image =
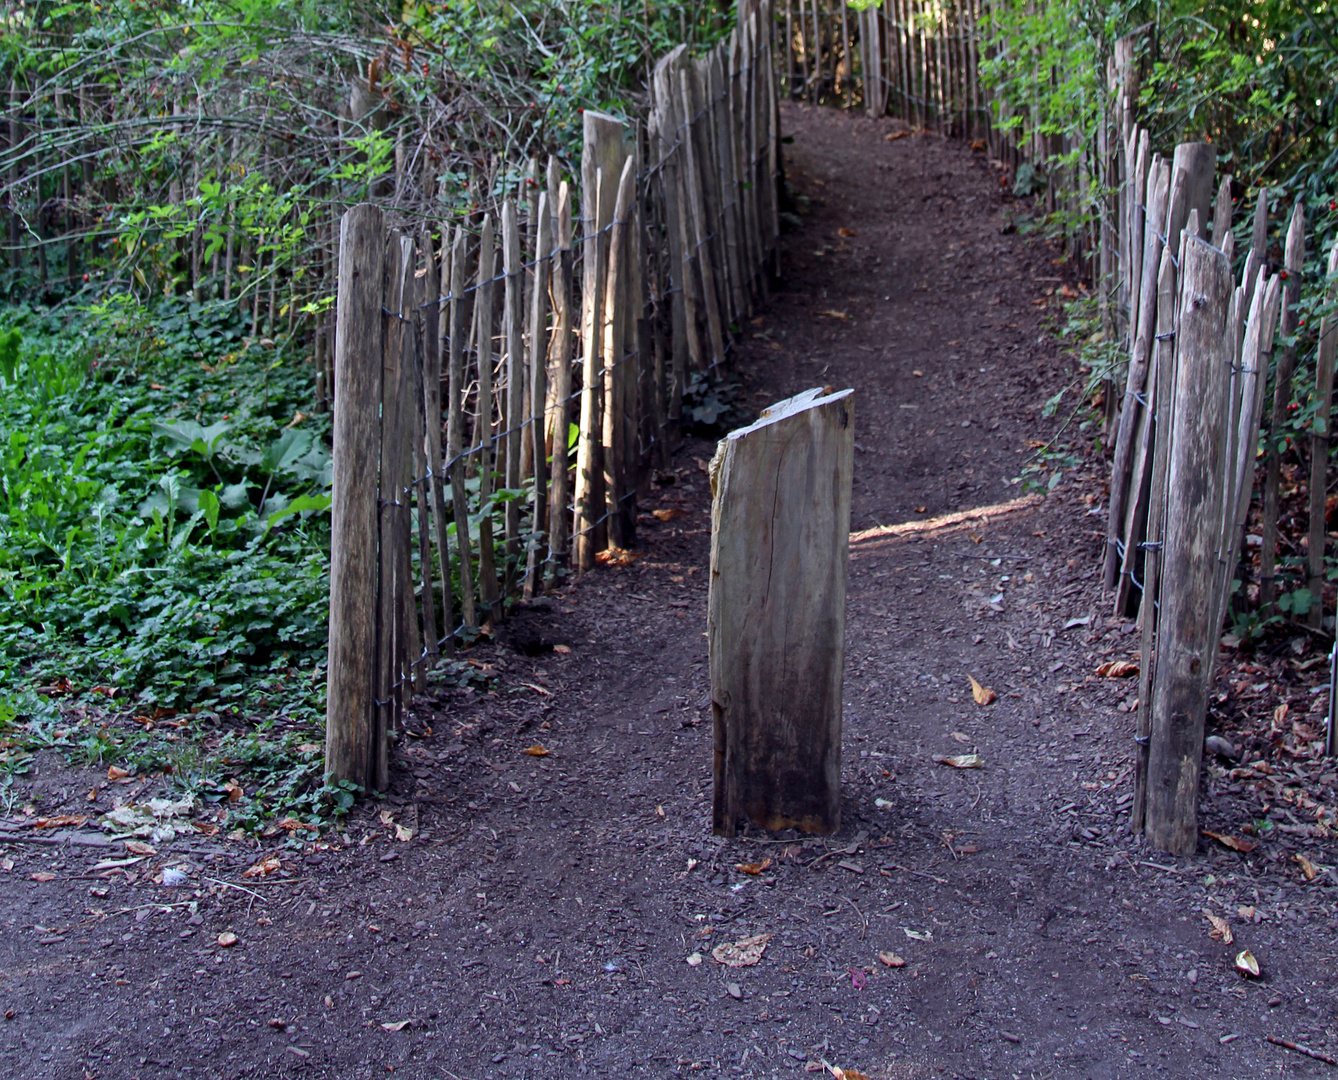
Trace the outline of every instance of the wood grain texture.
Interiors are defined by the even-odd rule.
[[[436,306],[425,309],[423,332],[423,389],[426,468],[431,474],[429,485],[430,512],[434,534],[442,601],[441,633],[428,649],[434,660],[441,655],[443,645],[448,656],[454,653],[454,608],[451,584],[451,570],[446,519],[446,496],[447,476],[443,458],[441,386],[442,380],[442,337],[449,324],[449,302],[442,302],[442,297],[449,287],[449,230],[442,227],[440,263],[434,256],[430,233],[424,229],[421,242],[429,264],[424,291],[426,297],[438,299]]]
[[[550,184],[556,195],[556,251],[552,294],[554,306],[554,333],[550,356],[553,373],[553,406],[548,425],[551,433],[553,479],[549,516],[549,548],[550,558],[547,579],[551,584],[567,563],[571,525],[568,505],[570,488],[568,454],[570,403],[572,376],[573,243],[570,189],[565,181],[556,184],[555,168],[550,175]]]
[[[1220,532],[1229,372],[1234,350],[1234,330],[1229,321],[1232,286],[1230,264],[1222,252],[1186,232],[1181,253],[1181,281],[1163,555],[1146,793],[1145,836],[1155,849],[1178,854],[1192,854],[1198,842],[1197,799],[1208,691],[1207,675],[1215,656],[1218,633],[1211,620],[1215,608],[1214,587],[1222,539]]]
[[[507,489],[516,490],[521,486],[524,398],[523,297],[524,283],[520,233],[515,202],[509,199],[504,201],[501,213],[504,276],[503,333],[505,349],[504,379],[505,481]],[[506,504],[504,516],[508,568],[519,554],[520,502],[512,498]],[[507,592],[511,583],[508,569]]]
[[[475,330],[477,365],[478,405],[476,432],[478,451],[479,505],[488,505],[493,493],[493,325],[495,256],[494,231],[491,216],[484,216],[480,239],[475,298]],[[491,514],[483,514],[479,522],[479,551],[478,572],[480,604],[490,622],[499,621],[501,614],[501,594],[496,572],[494,541]]]
[[[334,782],[350,781],[363,787],[373,786],[375,751],[372,741],[375,672],[377,560],[377,493],[382,334],[384,219],[381,209],[364,203],[349,210],[341,219],[336,312],[332,504],[325,775]]]
[[[524,594],[527,599],[533,597],[541,582],[541,565],[544,555],[547,515],[548,490],[546,425],[548,329],[548,303],[549,277],[552,261],[552,232],[548,193],[542,190],[538,195],[534,213],[534,281],[530,296],[529,327],[530,348],[529,361],[531,383],[529,399],[533,413],[524,435],[530,446],[529,459],[532,468],[533,484],[531,509],[532,535],[527,554]]]
[[[464,434],[463,400],[464,396],[464,347],[468,322],[468,301],[465,295],[467,244],[467,237],[462,226],[457,227],[451,250],[449,292],[447,447],[446,454],[451,487],[461,594],[462,619],[466,628],[478,628],[475,598],[464,461],[462,457]]]
[[[753,426],[731,433],[720,444],[711,468],[714,494],[708,629],[715,737],[714,832],[733,836],[740,815],[769,830],[791,827],[814,833],[833,833],[840,824],[840,748],[849,518],[853,447],[853,390],[826,395],[815,389],[771,407]]]

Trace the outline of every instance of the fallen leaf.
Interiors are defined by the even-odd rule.
[[[679,517],[686,516],[687,512],[680,508],[652,509],[652,515],[661,522],[669,522]]]
[[[313,753],[323,749],[323,744],[311,742],[306,742],[298,745],[297,750],[301,753]]]
[[[1317,867],[1304,855],[1299,853],[1294,856],[1296,861],[1300,866],[1307,881],[1314,880],[1317,875],[1318,871]]]
[[[908,131],[900,131],[898,132],[893,132],[885,135],[885,141],[895,141],[903,138],[910,137],[912,133]]]
[[[655,816],[662,820],[666,819],[666,812],[663,805],[657,805],[655,809]]]
[[[727,967],[736,968],[754,966],[759,963],[767,944],[773,935],[768,932],[751,936],[732,943],[723,943],[712,950],[712,955],[716,962]]]
[[[1250,839],[1241,839],[1231,835],[1218,833],[1203,829],[1203,834],[1217,841],[1227,848],[1247,855],[1258,847],[1258,842]]]
[[[688,956],[685,961],[690,967],[695,967],[700,966],[703,961],[703,958],[699,952],[694,952]]]
[[[934,758],[935,763],[947,765],[957,769],[966,769],[983,768],[984,762],[983,757],[977,754],[938,757]]]
[[[379,813],[379,821],[384,826],[391,826],[394,822],[394,817],[393,812],[387,809],[382,809]]]
[[[281,864],[278,856],[269,856],[243,871],[241,877],[249,878],[265,877],[279,869]]]
[[[852,968],[847,970],[851,978],[852,987],[856,990],[860,990],[864,989],[867,983],[866,973],[860,968]]]
[[[32,880],[43,883],[51,881],[55,879],[56,875],[52,873],[43,871],[35,872],[30,875]]]
[[[950,732],[949,737],[955,741],[964,744],[970,742],[970,737],[964,733],[953,731],[955,732]]]
[[[927,506],[922,505],[913,508],[915,513],[922,514],[927,512]]]
[[[978,544],[983,543],[983,534],[976,534],[968,531],[967,536],[973,543]]]
[[[875,805],[877,809],[884,810],[892,809],[895,805],[892,801],[879,797],[875,799]]]
[[[125,840],[123,843],[125,849],[131,853],[137,855],[151,856],[156,854],[156,849],[150,845],[144,842],[135,840]]]
[[[240,800],[245,793],[235,779],[228,779],[223,786],[228,798],[228,802],[236,802]]]
[[[6,857],[0,860],[0,871],[9,872],[13,870],[15,864],[11,858]]]
[[[1274,709],[1273,720],[1275,725],[1281,727],[1287,717],[1289,710],[1289,703],[1282,703]]]
[[[1257,961],[1248,949],[1243,949],[1235,958],[1234,965],[1237,971],[1248,977],[1258,978],[1260,974],[1260,967]]]
[[[412,1023],[412,1018],[395,1022],[384,1022],[380,1025],[382,1029],[388,1032],[397,1032],[401,1031]]]
[[[220,948],[231,948],[238,942],[238,938],[236,934],[230,931],[226,931],[219,934],[217,938],[217,943]]]
[[[912,371],[912,375],[915,377],[923,377],[923,371],[917,369]]]
[[[521,752],[527,755],[537,757],[549,756],[550,751],[541,745],[536,744],[526,748]]]
[[[917,931],[902,927],[907,938],[914,940],[924,942],[933,942],[933,936],[931,931]]]
[[[1234,939],[1230,926],[1225,919],[1213,914],[1205,908],[1203,914],[1213,927],[1210,931],[1210,938],[1226,945],[1232,944]]]
[[[996,694],[992,689],[985,687],[981,684],[972,676],[968,675],[972,690],[972,695],[977,705],[986,706],[996,701]]]
[[[123,768],[112,765],[107,769],[107,778],[110,780],[116,780],[126,778],[130,775],[128,770]]]
[[[753,875],[761,874],[765,870],[771,865],[772,860],[768,857],[759,863],[741,864],[736,864],[736,869],[746,874]]]
[[[319,826],[312,824],[302,822],[296,818],[288,817],[277,823],[277,828],[290,832],[310,830],[308,831],[319,831]]]
[[[820,310],[816,312],[817,315],[835,318],[843,320],[848,320],[852,317],[847,313],[835,310]]]
[[[845,237],[854,237],[859,234],[855,231],[841,226],[838,231],[839,235]]]
[[[396,839],[401,842],[408,842],[413,839],[414,834],[413,830],[397,823],[394,827]]]
[[[726,983],[726,991],[734,1000],[741,1000],[743,995],[742,990],[739,984],[734,982]]]
[[[83,815],[59,815],[47,818],[39,818],[29,824],[31,828],[56,828],[69,826],[80,827],[87,821],[87,817]]]
[[[1139,675],[1139,663],[1128,661],[1110,661],[1100,665],[1095,672],[1097,676],[1107,678],[1124,678]]]
[[[553,652],[561,654],[570,654],[572,650],[569,645],[563,644],[555,644],[553,647]]]
[[[901,957],[890,951],[879,951],[878,958],[885,966],[893,968],[899,968],[905,966],[906,961]]]

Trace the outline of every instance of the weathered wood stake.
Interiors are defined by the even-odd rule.
[[[734,836],[740,814],[770,831],[791,827],[810,833],[836,832],[840,823],[840,750],[848,541],[853,445],[853,390],[825,394],[816,388],[770,407],[757,422],[722,439],[710,468],[714,495],[708,630],[715,738],[713,827],[716,834]]]

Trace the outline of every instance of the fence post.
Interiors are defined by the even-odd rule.
[[[493,448],[492,419],[493,389],[492,375],[493,307],[495,259],[494,229],[490,215],[484,217],[478,259],[476,299],[474,304],[478,378],[476,438],[478,447],[479,507],[488,507],[493,493]],[[479,594],[481,605],[487,610],[489,621],[495,623],[501,616],[501,600],[495,566],[495,550],[491,516],[490,512],[479,515]]]
[[[334,397],[329,643],[328,647],[325,773],[330,782],[350,781],[364,788],[375,787],[376,761],[383,749],[373,741],[375,614],[377,579],[377,494],[382,335],[384,220],[381,209],[365,204],[352,208],[342,217],[340,233],[335,340],[337,386]]]
[[[463,456],[464,428],[463,405],[464,385],[464,353],[468,306],[465,296],[467,238],[462,225],[457,227],[451,254],[449,286],[448,393],[447,461],[450,478],[460,579],[462,617],[466,628],[477,628],[478,622],[474,596],[474,579],[471,560],[471,544]],[[443,227],[443,246],[445,242],[445,231]]]
[[[628,486],[629,454],[627,431],[628,395],[628,370],[626,362],[629,306],[628,271],[632,211],[636,185],[634,157],[628,157],[624,164],[617,190],[617,199],[613,216],[601,321],[604,338],[602,448],[609,539],[611,546],[622,549],[631,548],[635,535],[635,508],[628,505],[635,495],[635,487]]]
[[[1233,294],[1230,262],[1222,252],[1186,232],[1181,247],[1179,324],[1176,331],[1176,372],[1172,403],[1171,430],[1156,665],[1152,691],[1145,834],[1156,849],[1178,854],[1191,854],[1197,847],[1197,803],[1208,689],[1220,628],[1213,625],[1225,476],[1227,396],[1236,333],[1228,318]]]
[[[791,827],[807,832],[833,833],[840,825],[840,750],[849,518],[853,447],[853,391],[811,390],[769,408],[754,425],[731,433],[720,443],[710,469],[714,495],[708,630],[715,740],[713,829],[719,835],[734,836],[739,814],[771,831]]]
[[[554,362],[553,393],[553,415],[546,423],[552,433],[552,490],[549,506],[549,551],[550,567],[546,577],[550,583],[556,580],[558,570],[566,565],[569,549],[571,520],[568,516],[569,481],[569,425],[571,385],[573,263],[571,205],[571,196],[567,181],[558,182],[556,164],[551,164],[549,175],[550,192],[555,196],[556,256],[553,290],[555,324],[551,354]]]
[[[506,450],[505,482],[508,489],[516,491],[522,484],[522,433],[524,388],[523,315],[524,272],[516,206],[514,200],[508,199],[501,206],[504,283],[503,329],[506,352],[505,371],[505,409],[502,415]],[[508,585],[513,581],[515,561],[519,554],[520,502],[513,497],[506,503],[505,514],[506,551],[508,557],[506,579]]]
[[[1307,623],[1317,630],[1321,625],[1325,566],[1324,555],[1326,532],[1326,481],[1330,444],[1330,411],[1334,377],[1335,353],[1338,349],[1338,327],[1331,313],[1323,317],[1320,324],[1315,383],[1316,412],[1311,435],[1311,469],[1309,491],[1308,583],[1311,596],[1311,606],[1307,614]],[[1326,307],[1335,300],[1335,277],[1338,273],[1338,243],[1330,249],[1327,267]]]
[[[531,449],[529,456],[533,467],[532,534],[527,555],[524,596],[531,599],[542,582],[539,572],[548,515],[546,452],[546,428],[548,325],[548,282],[552,259],[550,203],[547,191],[539,191],[533,217],[535,262],[530,315],[530,362],[531,386],[529,398],[531,411],[529,436]]]

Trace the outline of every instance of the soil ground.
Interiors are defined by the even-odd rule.
[[[676,479],[644,503],[639,554],[517,614],[498,641],[473,653],[498,675],[496,691],[437,690],[419,701],[388,798],[302,851],[269,842],[173,841],[126,867],[97,866],[128,853],[83,830],[40,845],[0,832],[0,1073],[33,1078],[340,1077],[792,1076],[836,1066],[876,1078],[1328,1075],[1331,1066],[1266,1041],[1268,1035],[1338,1055],[1333,872],[1306,881],[1292,855],[1338,864],[1336,845],[1290,812],[1249,856],[1213,846],[1186,860],[1150,855],[1128,831],[1134,681],[1096,678],[1099,663],[1137,657],[1132,624],[1110,620],[1097,585],[1105,464],[1082,456],[1044,496],[1015,480],[1068,413],[1043,418],[1041,404],[1078,375],[1043,325],[1072,271],[1044,242],[1013,233],[997,172],[965,143],[899,133],[892,122],[786,105],[787,165],[804,221],[785,235],[782,283],[742,336],[735,365],[752,409],[816,384],[856,388],[857,444],[851,549],[841,834],[829,839],[710,835],[711,737],[704,628],[709,540],[708,442],[689,444],[676,459]],[[1254,785],[1214,766],[1204,791],[1204,826],[1227,834],[1268,813]],[[94,778],[46,759],[24,793],[46,813],[79,805]],[[711,958],[716,945],[773,934],[758,965],[728,969]],[[1230,966],[1243,946],[1259,959],[1263,978],[1245,981]],[[1216,705],[1246,710],[1262,688],[1228,687]],[[1285,688],[1297,713],[1320,700],[1292,673]],[[1210,939],[1205,910],[1230,922],[1234,946]],[[985,767],[958,771],[935,758],[975,752]],[[266,877],[240,874],[271,853],[283,866]],[[182,887],[157,885],[164,862],[187,873]],[[968,675],[998,694],[992,706],[974,703]]]

